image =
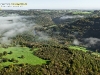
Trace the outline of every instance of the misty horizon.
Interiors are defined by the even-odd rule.
[[[0,3],[27,3],[27,5],[20,7],[16,7],[10,6],[12,7],[7,7],[7,5],[4,7],[0,5],[0,8],[3,10],[7,9],[20,10],[36,9],[76,9],[91,10],[100,10],[100,3],[99,5],[100,1],[100,0],[95,0],[97,1],[93,0],[83,0],[85,1],[75,0],[71,1],[69,0],[53,0],[55,1],[47,0],[34,0],[30,1],[26,0],[16,0],[18,1],[8,0],[10,1],[2,0],[4,1],[0,1]]]

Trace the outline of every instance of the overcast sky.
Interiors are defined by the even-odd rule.
[[[100,0],[1,0],[0,3],[13,3],[15,2],[19,3],[17,2],[21,3],[19,2],[27,3],[27,6],[19,7],[1,7],[1,9],[100,9]]]

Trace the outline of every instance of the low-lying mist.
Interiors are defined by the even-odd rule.
[[[100,39],[99,38],[95,38],[91,37],[89,38],[81,38],[81,40],[75,39],[73,40],[73,44],[76,45],[81,45],[85,47],[94,51],[98,50],[100,53]]]
[[[4,17],[2,16],[0,16],[0,43],[3,44],[10,44],[13,37],[17,37],[15,36],[25,33],[23,32],[28,32],[30,31],[31,33],[32,34],[30,35],[36,36],[38,34],[39,39],[46,39],[47,41],[48,37],[45,33],[37,31],[36,33],[35,28],[36,27],[37,27],[39,26],[35,24],[34,21],[35,20],[31,20],[29,19],[28,21],[28,18],[31,18],[31,16],[21,16],[17,14],[8,14],[8,15]],[[30,33],[27,33],[29,34],[30,34]]]
[[[66,15],[59,18],[63,20],[67,19],[78,18],[83,18],[85,16],[78,15],[72,16]]]

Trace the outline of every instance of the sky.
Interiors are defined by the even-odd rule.
[[[0,2],[0,8],[3,9],[24,9],[22,10],[29,9],[100,9],[100,0],[1,0]],[[12,7],[14,6],[8,7],[6,4],[6,7],[2,6],[1,5],[3,3],[27,3],[27,5],[26,6],[16,7]]]

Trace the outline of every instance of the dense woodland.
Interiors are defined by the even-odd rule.
[[[39,50],[34,53],[37,56],[43,59],[48,60],[47,64],[32,66],[34,65],[29,65],[28,63],[24,64],[23,63],[18,65],[12,65],[14,64],[7,66],[0,71],[0,75],[14,75],[12,74],[16,75],[20,74],[25,75],[99,75],[100,73],[100,57],[98,57],[94,55],[93,55],[89,52],[77,51],[68,49],[66,46],[59,45],[55,46],[57,45],[49,46],[51,45],[43,45],[39,44],[35,46],[35,44],[32,46],[39,48]]]
[[[84,52],[80,50],[80,51],[72,49],[69,49],[68,46],[73,44],[73,40],[77,38],[79,41],[83,42],[80,46],[84,46],[84,44],[83,38],[90,38],[88,37],[98,38],[99,40],[100,36],[98,35],[100,32],[100,16],[99,18],[100,11],[87,11],[92,13],[88,14],[80,13],[76,14],[76,11],[80,11],[79,12],[82,10],[72,10],[72,12],[69,12],[69,10],[31,10],[27,11],[23,10],[24,11],[19,10],[11,11],[6,10],[0,12],[1,14],[3,13],[8,14],[15,13],[15,12],[20,15],[30,16],[34,16],[36,17],[27,18],[27,20],[30,20],[36,23],[37,26],[33,29],[36,33],[34,35],[30,32],[33,30],[30,30],[21,34],[16,35],[16,37],[8,38],[12,40],[10,45],[2,44],[1,47],[6,48],[14,46],[19,45],[22,47],[28,47],[32,50],[35,48],[39,49],[32,53],[34,55],[45,60],[49,60],[45,63],[47,64],[37,65],[33,65],[26,63],[27,64],[20,63],[22,64],[12,64],[8,66],[6,66],[0,69],[0,75],[100,75],[100,57],[97,56],[92,54],[91,51]],[[99,50],[96,52],[100,52],[100,46],[99,42],[97,43],[91,47],[87,47],[87,49],[89,49],[95,52],[97,48]],[[65,16],[68,15],[72,16],[76,15],[85,16],[82,18],[73,18],[63,19],[65,20],[59,19],[63,16]],[[11,59],[12,60],[1,57],[7,54],[7,52],[2,52],[4,53],[0,53],[0,58],[2,58],[3,62],[9,61],[11,62],[15,61],[18,62],[17,60]],[[46,40],[44,39],[39,39],[42,35],[39,34],[40,32],[45,33],[45,36],[47,36],[51,39]],[[9,54],[13,54],[14,53],[10,51]],[[23,59],[24,57],[22,54],[21,58]],[[86,10],[81,11],[84,12],[86,12]],[[1,62],[0,64],[2,64]]]

